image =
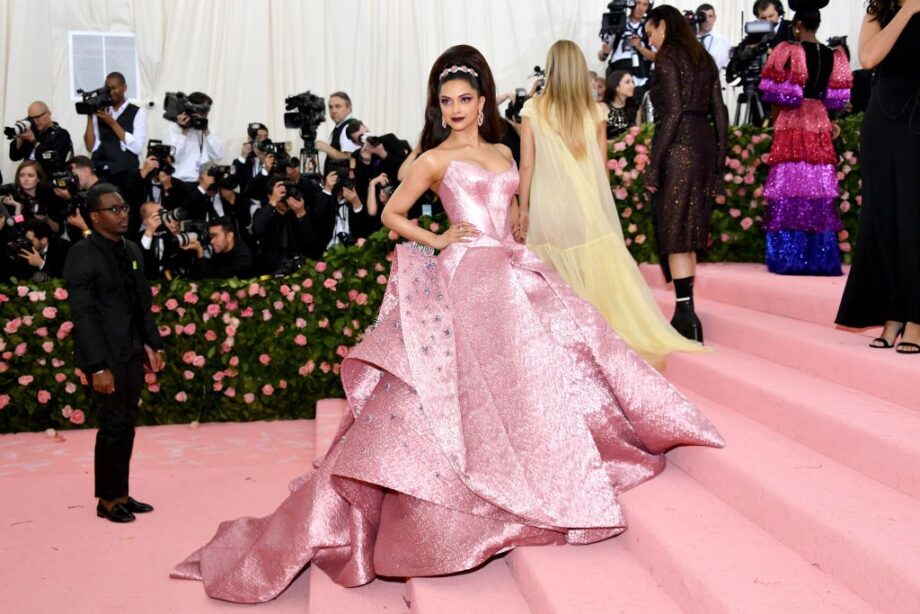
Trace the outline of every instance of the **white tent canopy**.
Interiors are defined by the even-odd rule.
[[[24,116],[31,100],[47,101],[57,121],[71,132],[77,153],[85,153],[82,141],[85,119],[75,113],[71,87],[70,32],[115,32],[136,34],[139,103],[151,102],[149,138],[163,138],[166,128],[161,106],[165,91],[204,91],[213,97],[212,125],[227,145],[227,160],[238,154],[248,122],[264,122],[275,140],[292,140],[298,148],[296,131],[283,130],[283,98],[308,89],[324,98],[337,89],[349,92],[354,102],[354,114],[376,132],[393,132],[414,143],[421,128],[426,76],[434,59],[449,45],[468,42],[481,50],[490,63],[500,92],[524,86],[535,64],[543,65],[547,49],[555,39],[571,38],[583,48],[592,68],[603,69],[595,54],[599,48],[597,33],[605,0],[467,0],[463,2],[407,0],[0,0],[0,47],[4,54],[0,78],[6,85],[0,100],[0,113],[5,127]],[[854,53],[863,12],[862,4],[853,0],[834,0],[825,12],[820,37],[848,34]],[[714,0],[719,17],[716,28],[735,44],[740,38],[742,10],[749,18],[753,0]],[[13,169],[5,142],[0,158],[5,179],[11,180]],[[675,0],[671,3],[683,9],[696,8],[698,1]],[[320,138],[327,138],[331,126],[328,121],[320,130]],[[729,89],[726,100],[736,97]]]

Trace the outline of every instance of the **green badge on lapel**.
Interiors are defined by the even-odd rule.
[[[138,269],[137,261],[132,260],[132,267],[134,271],[137,271]]]

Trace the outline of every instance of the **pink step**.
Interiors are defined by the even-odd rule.
[[[346,588],[334,583],[321,569],[311,566],[308,571],[309,575],[309,614],[408,614],[409,610],[403,596],[404,582],[377,579],[364,586],[352,588]]]
[[[467,614],[477,612],[500,612],[504,614],[530,614],[531,610],[517,586],[503,558],[497,558],[490,561],[482,567],[473,571],[449,576],[425,578],[412,578],[405,584],[405,600],[409,605],[409,611],[413,614]]]
[[[316,406],[314,452],[315,458],[320,459],[327,453],[342,417],[348,409],[348,402],[343,399],[323,399],[318,401]]]
[[[725,502],[825,573],[843,584],[852,592],[883,611],[920,611],[920,505],[920,501],[885,486],[698,395],[690,394],[690,398],[714,421],[727,441],[726,449],[720,450],[677,449],[672,454],[674,463]]]
[[[833,328],[704,299],[696,302],[698,315],[703,322],[706,342],[714,342],[852,388],[862,391],[912,409],[920,410],[920,394],[906,383],[916,377],[918,365],[908,357],[899,355],[892,351],[882,351],[870,348],[865,336]],[[669,317],[673,311],[673,295],[665,290],[658,289],[652,291],[663,312]]]
[[[714,346],[715,352],[703,355],[674,354],[670,356],[666,373],[669,379],[727,407],[866,475],[916,498],[920,498],[920,413],[864,393],[722,346]]]
[[[546,546],[519,548],[508,554],[507,561],[521,591],[535,614],[606,614],[610,613],[637,614],[652,612],[659,614],[678,614],[683,612],[658,583],[625,549],[620,538],[585,546]]]
[[[651,481],[625,493],[621,497],[630,527],[618,540],[622,540],[630,551],[686,612],[704,614],[735,614],[818,613],[835,612],[862,613],[875,612],[870,606],[824,574],[815,566],[784,547],[774,538],[732,509],[690,477],[672,465],[661,475]],[[707,452],[693,449],[688,454]]]
[[[832,326],[847,277],[824,277],[782,276],[769,273],[764,265],[745,263],[706,263],[699,266],[695,281],[695,297],[707,299],[814,323]],[[664,280],[659,267],[655,265],[643,264],[640,268],[648,284],[654,288],[664,288]]]

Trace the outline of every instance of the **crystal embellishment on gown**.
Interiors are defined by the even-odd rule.
[[[508,212],[518,179],[516,166],[496,174],[470,163],[455,161],[448,166],[439,191],[449,218],[473,223],[482,233],[470,243],[454,243],[435,257],[399,245],[377,325],[343,362],[341,378],[350,404],[327,455],[313,471],[292,482],[290,495],[271,516],[222,522],[214,538],[173,570],[173,577],[202,580],[208,596],[236,602],[259,602],[274,598],[311,562],[345,587],[365,584],[378,575],[400,577],[439,575],[467,570],[510,548],[538,544],[586,544],[617,535],[627,526],[616,496],[664,470],[666,450],[681,445],[722,446],[722,438],[708,420],[610,330],[602,316],[572,292],[550,268],[513,239]]]

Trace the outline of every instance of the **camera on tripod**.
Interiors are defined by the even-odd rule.
[[[178,123],[179,115],[184,113],[188,115],[189,121],[186,127],[189,128],[204,131],[208,129],[208,119],[205,117],[200,117],[195,114],[208,114],[212,105],[206,102],[196,103],[190,101],[190,97],[182,92],[166,92],[163,105],[164,109],[163,118],[174,123]]]
[[[106,86],[87,92],[78,88],[77,93],[82,96],[82,101],[75,103],[76,113],[82,115],[94,115],[96,112],[104,110],[111,105],[111,95],[109,90]]]
[[[174,173],[175,169],[171,162],[175,157],[175,147],[165,144],[161,140],[152,139],[148,140],[147,157],[152,157],[156,159],[158,163],[158,167],[160,171],[170,175]]]
[[[298,129],[304,142],[303,149],[309,153],[315,152],[315,144],[318,127],[325,121],[325,103],[323,98],[314,95],[309,91],[285,98],[285,110],[284,119],[285,127],[289,129]]]
[[[19,137],[24,133],[32,129],[32,121],[27,118],[16,121],[12,126],[4,127],[3,132],[7,139],[13,140]]]

